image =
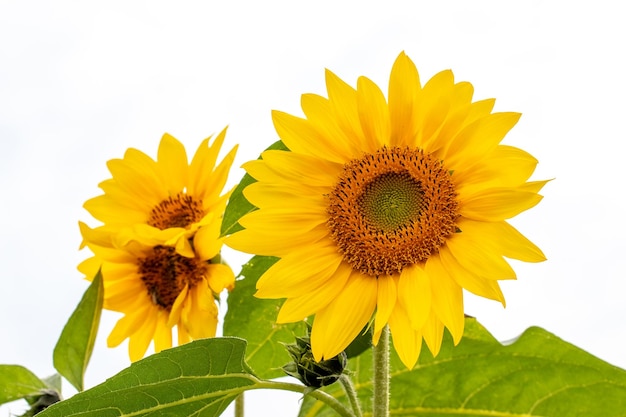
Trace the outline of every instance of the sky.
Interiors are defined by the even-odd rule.
[[[330,69],[353,86],[360,75],[367,75],[385,90],[394,58],[403,50],[414,60],[424,81],[443,69],[452,69],[456,80],[473,83],[475,100],[496,97],[496,111],[518,111],[524,115],[504,142],[527,150],[540,161],[533,179],[555,179],[543,189],[544,201],[511,222],[544,251],[549,260],[539,264],[513,263],[519,279],[502,283],[508,306],[467,294],[466,313],[475,316],[500,340],[513,339],[530,326],[539,326],[613,364],[626,369],[626,292],[623,182],[625,178],[621,143],[625,138],[623,123],[626,106],[623,12],[616,1],[496,1],[223,1],[219,2],[109,1],[105,2],[0,0],[0,281],[0,364],[22,364],[42,377],[53,374],[52,351],[63,326],[88,285],[75,266],[89,254],[79,251],[79,220],[95,224],[81,204],[100,193],[96,184],[109,177],[105,161],[120,157],[131,146],[155,157],[160,138],[166,131],[181,140],[192,154],[201,140],[229,125],[226,146],[240,145],[235,166],[254,158],[277,138],[270,117],[272,108],[301,116],[300,95],[309,92],[325,95],[324,68]],[[119,316],[105,311],[85,385],[94,386],[129,365],[126,344],[114,350],[106,347],[106,338]],[[254,392],[249,395],[247,416],[260,416],[271,406],[277,417],[297,414],[299,395]],[[237,273],[249,256],[225,249],[224,255]],[[0,417],[23,411],[20,403],[0,407]],[[244,172],[237,167],[228,183],[234,185]],[[283,409],[275,410],[276,399],[287,401]]]

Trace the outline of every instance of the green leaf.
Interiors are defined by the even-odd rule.
[[[237,336],[247,339],[249,347],[246,359],[259,377],[269,379],[286,375],[280,368],[292,359],[285,348],[281,343],[293,343],[296,336],[306,335],[306,327],[304,322],[289,324],[275,324],[277,314],[283,301],[279,300],[258,299],[254,297],[257,280],[278,258],[256,256],[243,266],[240,276],[246,277],[237,281],[235,287],[228,297],[228,309],[224,320],[223,331],[225,336]]]
[[[474,319],[466,319],[465,335],[458,346],[454,347],[450,336],[446,333],[440,354],[434,359],[424,345],[420,359],[414,370],[410,371],[402,364],[392,348],[391,357],[391,395],[390,406],[392,415],[442,417],[495,417],[617,417],[626,415],[626,371],[610,365],[538,327],[529,328],[514,342],[503,345],[496,340]],[[349,361],[348,369],[352,370],[358,395],[364,412],[371,412],[372,368],[371,349]],[[332,409],[305,398],[299,416],[334,416]],[[338,397],[344,404],[348,403],[340,386],[335,384],[323,389]]]
[[[47,388],[46,383],[40,379],[34,374],[23,366],[17,365],[0,365],[0,404],[13,401],[37,394],[43,389]]]
[[[240,182],[231,195],[223,217],[221,229],[221,235],[224,236],[229,235],[238,231],[243,230],[243,227],[237,221],[244,215],[255,210],[257,208],[248,201],[243,194],[245,187],[257,181],[249,175],[245,174]],[[283,150],[288,151],[288,148],[284,145],[282,141],[277,141],[265,150]]]
[[[53,355],[53,363],[58,372],[63,376],[79,391],[83,391],[83,379],[93,348],[99,324],[103,301],[103,290],[102,277],[99,271],[86,291],[78,305],[65,326],[55,347]]]
[[[262,388],[272,388],[255,377],[245,362],[246,341],[238,338],[214,338],[198,340],[182,346],[166,350],[137,362],[100,385],[80,393],[45,410],[37,417],[67,417],[78,416],[82,417],[161,416],[194,416],[199,417],[218,416],[239,394],[247,389]]]

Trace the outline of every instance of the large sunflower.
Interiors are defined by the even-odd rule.
[[[245,229],[231,236],[225,243],[241,251],[282,258],[258,280],[256,296],[263,298],[286,298],[276,321],[292,323],[315,313],[311,339],[316,360],[337,356],[357,335],[374,315],[374,343],[388,323],[398,355],[409,368],[416,364],[423,338],[434,355],[440,350],[444,325],[458,344],[464,329],[463,288],[478,295],[505,303],[497,280],[517,278],[505,257],[530,262],[545,261],[543,252],[505,221],[537,204],[543,198],[537,193],[547,181],[527,182],[538,161],[518,148],[499,144],[507,132],[518,122],[519,113],[492,113],[495,99],[472,102],[473,88],[469,82],[455,83],[451,70],[438,73],[422,87],[415,64],[402,52],[392,68],[387,99],[370,79],[360,76],[355,90],[331,72],[326,71],[327,98],[311,94],[301,96],[305,119],[275,111],[272,116],[277,133],[290,151],[265,151],[261,160],[246,162],[245,169],[256,181],[244,190],[245,197],[259,209],[239,219]]]
[[[105,224],[92,229],[81,222],[83,245],[89,247],[95,255],[79,265],[79,269],[90,280],[101,267],[104,286],[104,308],[124,313],[124,317],[119,320],[108,338],[108,346],[116,346],[129,337],[129,357],[134,361],[143,357],[152,339],[156,352],[172,346],[172,328],[176,325],[179,345],[192,339],[215,336],[217,322],[217,309],[216,300],[223,289],[233,287],[234,275],[231,269],[219,261],[222,240],[219,236],[222,216],[230,192],[221,195],[236,149],[231,150],[221,162],[215,165],[225,134],[223,130],[209,147],[209,138],[202,142],[190,164],[183,145],[170,135],[164,135],[160,144],[156,162],[136,149],[129,149],[123,159],[115,159],[107,162],[112,178],[101,183],[104,194],[87,201],[84,206],[93,216]]]

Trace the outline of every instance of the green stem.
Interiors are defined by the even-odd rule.
[[[374,394],[373,401],[373,417],[389,417],[389,341],[389,329],[386,325],[381,334],[378,344],[373,349],[374,370],[373,385]]]
[[[362,413],[359,401],[358,400],[357,394],[351,379],[345,374],[342,374],[339,379],[346,393],[356,417],[362,417]]]
[[[244,417],[244,394],[243,392],[237,396],[235,400],[235,417]]]
[[[315,390],[306,393],[306,395],[310,396],[325,403],[343,417],[355,417],[355,415],[338,400],[336,398],[325,392],[320,390]],[[307,387],[295,384],[272,381],[260,381],[251,389],[279,389],[289,391],[302,393],[304,394]]]

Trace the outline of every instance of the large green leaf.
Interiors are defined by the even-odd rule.
[[[78,391],[82,391],[84,374],[91,356],[100,320],[103,301],[103,290],[102,277],[99,271],[86,291],[78,305],[66,324],[55,347],[53,355],[53,363],[58,372],[68,380]]]
[[[447,333],[440,354],[434,359],[424,346],[420,359],[414,370],[410,371],[401,363],[392,348],[391,363],[391,414],[404,416],[457,417],[475,416],[484,417],[622,417],[626,415],[626,371],[608,364],[542,329],[534,327],[528,329],[514,342],[503,345],[496,340],[474,319],[467,319],[465,336],[456,348]],[[351,360],[348,368],[352,370],[358,394],[366,415],[371,415],[371,350]],[[333,416],[333,411],[322,404],[305,398],[300,417]],[[348,404],[341,387],[336,384],[324,389]]]
[[[45,382],[40,379],[29,370],[19,365],[0,365],[0,404],[13,401],[37,394],[43,389],[48,387]]]
[[[276,300],[258,299],[253,296],[258,279],[278,258],[256,256],[243,266],[240,276],[245,277],[237,281],[234,290],[228,295],[228,308],[224,321],[223,330],[225,336],[237,336],[247,339],[249,347],[246,359],[259,377],[269,379],[286,375],[280,368],[291,360],[287,351],[281,343],[293,343],[296,335],[300,336],[306,334],[306,327],[304,322],[289,324],[276,324],[275,320],[283,300]]]
[[[237,221],[244,215],[256,209],[257,208],[248,201],[243,194],[245,187],[256,181],[256,180],[246,173],[231,195],[227,206],[224,215],[221,228],[221,235],[224,236],[234,233],[243,229],[243,228]],[[282,141],[277,141],[265,150],[288,150]]]
[[[236,338],[215,338],[198,340],[188,344],[156,354],[135,363],[100,385],[78,394],[71,398],[54,405],[37,415],[43,417],[64,417],[79,416],[83,417],[144,416],[192,416],[203,417],[220,415],[230,402],[246,389],[250,389],[261,383],[251,372],[244,360],[246,345],[246,341]]]

